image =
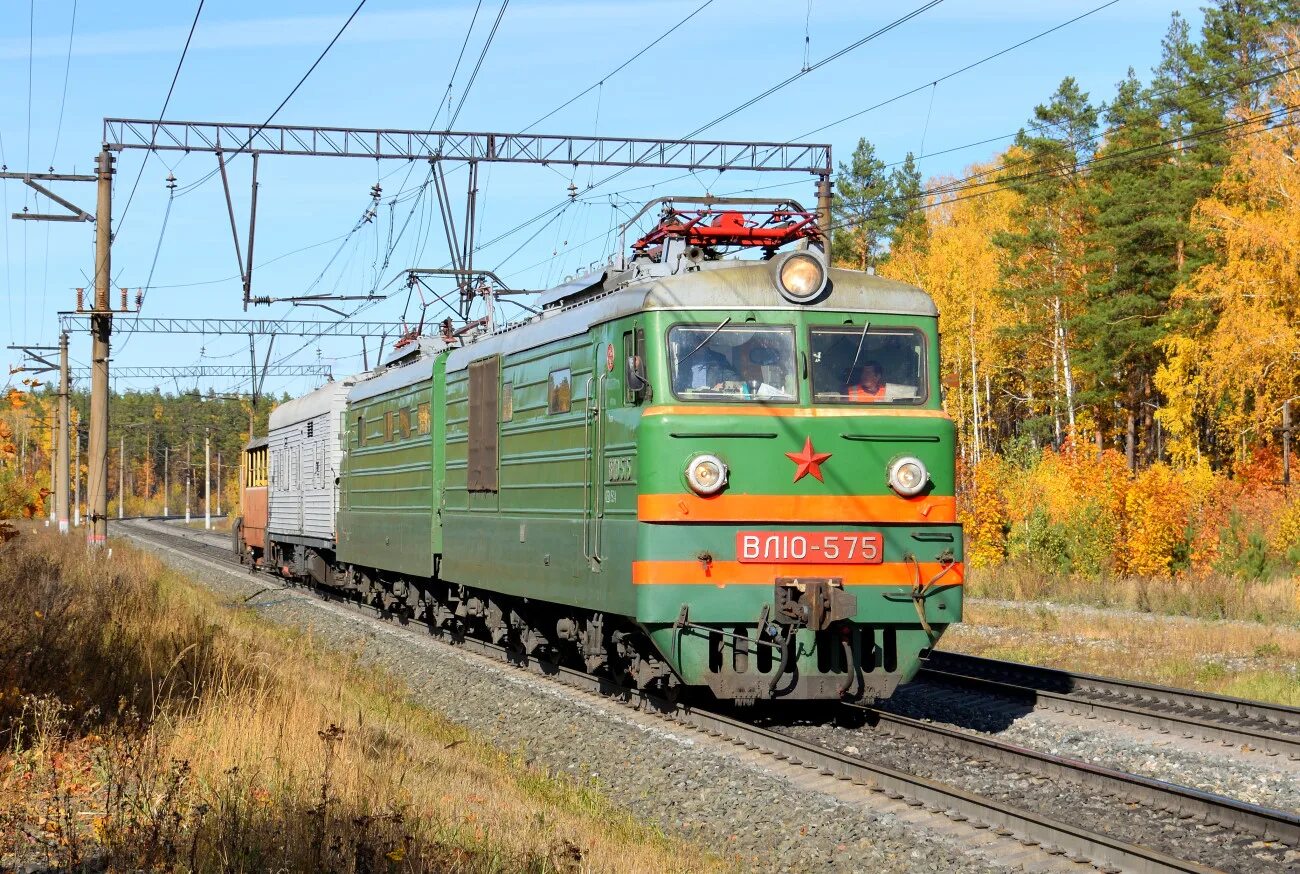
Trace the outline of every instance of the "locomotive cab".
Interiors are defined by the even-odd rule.
[[[631,571],[638,620],[683,685],[708,687],[717,698],[735,701],[884,698],[919,670],[921,656],[962,613],[962,538],[955,505],[955,426],[940,405],[937,309],[921,289],[861,272],[829,268],[817,247],[805,247],[762,260],[700,261],[654,281],[636,324],[646,337],[644,357],[648,386],[636,438],[637,536]]]

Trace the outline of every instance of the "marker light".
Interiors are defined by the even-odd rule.
[[[826,284],[826,272],[821,261],[810,253],[798,252],[787,255],[781,262],[777,274],[777,282],[778,288],[783,297],[793,303],[809,303],[820,295]]]
[[[726,485],[728,470],[724,462],[714,455],[707,454],[696,456],[690,460],[685,471],[688,483],[693,491],[703,496],[715,494]]]
[[[920,460],[914,457],[903,457],[895,460],[890,464],[888,471],[888,481],[891,488],[901,496],[910,497],[917,495],[925,488],[929,479],[927,469]]]

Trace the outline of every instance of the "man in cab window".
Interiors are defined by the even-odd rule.
[[[877,362],[869,361],[864,363],[859,367],[851,380],[846,392],[851,402],[865,403],[885,401],[886,395],[886,389],[881,366]]]

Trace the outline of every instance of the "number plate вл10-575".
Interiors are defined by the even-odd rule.
[[[876,564],[882,562],[882,535],[878,532],[742,532],[736,534],[736,557],[740,563],[763,563],[768,562],[842,564]]]

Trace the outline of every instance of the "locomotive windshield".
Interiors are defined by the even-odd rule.
[[[922,332],[903,328],[872,328],[868,325],[861,328],[852,326],[816,327],[810,329],[811,372],[814,403],[875,403],[920,404],[926,400],[926,342]]]
[[[673,390],[679,398],[691,400],[754,400],[772,402],[794,402],[797,398],[794,331],[791,326],[730,325],[726,319],[719,325],[677,325],[669,330],[668,341]]]

